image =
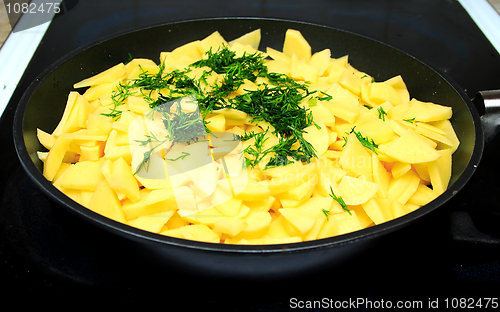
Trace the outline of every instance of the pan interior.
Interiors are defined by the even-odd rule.
[[[260,28],[262,32],[261,50],[271,47],[278,50],[282,49],[285,31],[290,28],[300,30],[311,45],[314,53],[329,47],[334,58],[349,55],[349,61],[354,67],[371,75],[379,82],[398,75],[402,76],[410,92],[411,97],[452,107],[454,113],[452,123],[461,143],[453,158],[452,183],[456,182],[469,165],[475,150],[478,125],[471,112],[472,107],[462,91],[455,89],[454,85],[446,80],[432,69],[407,54],[383,44],[351,33],[320,26],[293,22],[262,19],[214,19],[176,23],[149,28],[125,34],[91,46],[83,48],[62,59],[41,75],[40,79],[32,84],[21,101],[19,108],[25,115],[16,117],[24,119],[16,124],[19,129],[15,130],[17,148],[22,160],[31,159],[32,163],[24,164],[30,175],[56,197],[61,195],[41,176],[42,164],[36,152],[45,150],[38,141],[36,135],[37,127],[49,133],[54,130],[62,115],[67,97],[74,83],[91,76],[121,62],[127,61],[130,55],[135,58],[149,58],[158,62],[161,51],[169,51],[183,44],[203,38],[218,30],[226,40],[232,40],[252,30]],[[72,209],[85,209],[74,204]]]

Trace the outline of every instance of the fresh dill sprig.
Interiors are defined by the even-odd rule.
[[[359,131],[355,131],[355,128],[357,127],[354,126],[349,134],[352,133],[354,133],[357,138],[363,146],[374,152],[374,153],[378,155],[376,148],[378,148],[378,145],[372,140],[374,139],[370,139],[367,137],[363,137],[363,136]]]
[[[326,216],[327,220],[328,221],[329,221],[329,217],[330,211],[325,209],[322,209],[323,214]]]
[[[318,97],[318,100],[323,101],[329,101],[333,99],[334,98],[330,95],[322,91],[319,92],[323,95],[322,97]]]
[[[144,152],[142,161],[141,162],[136,169],[133,175],[137,174],[143,167],[146,171],[148,171],[151,158],[151,154],[153,153],[155,149],[163,144],[169,140],[168,138],[163,139],[165,140],[160,140],[152,133],[149,134],[151,135],[148,135],[146,140],[134,140],[139,143],[139,146],[144,147],[150,145],[151,147],[152,143],[156,143],[155,145],[145,152]]]
[[[330,194],[329,194],[333,199],[339,203],[343,210],[347,211],[350,215],[352,215],[351,211],[349,209],[341,196],[337,196],[335,195],[332,187],[330,185]]]
[[[379,117],[379,119],[383,119],[381,120],[385,121],[385,117],[387,116],[387,111],[386,113],[384,109],[380,105],[377,109]]]
[[[190,155],[191,154],[183,151],[182,153],[183,154],[173,159],[166,158],[165,160],[174,161],[176,161],[180,159],[182,160],[186,157]]]
[[[120,119],[122,112],[122,111],[117,109],[119,105],[123,105],[126,99],[130,96],[135,94],[135,91],[131,91],[133,90],[125,83],[125,84],[120,82],[117,87],[115,91],[112,92],[111,97],[113,103],[113,107],[111,108],[109,113],[102,113],[101,115],[109,117],[111,117],[116,121]]]

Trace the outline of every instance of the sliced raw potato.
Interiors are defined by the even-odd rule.
[[[90,191],[95,191],[100,183],[104,180],[104,176],[101,172],[100,166],[100,162],[96,161],[81,161],[70,166],[66,171],[60,182],[61,187],[68,189],[74,189]]]
[[[267,231],[272,221],[272,218],[269,212],[251,212],[245,219],[247,225],[237,236],[241,237],[250,238],[259,238],[263,236]]]
[[[213,54],[214,53],[216,52],[224,46],[228,46],[227,42],[218,31],[213,32],[213,33],[202,40],[201,40],[199,44],[200,50],[203,54],[211,50]]]
[[[95,191],[90,199],[89,205],[89,209],[97,213],[114,220],[120,222],[124,223],[126,222],[124,214],[121,208],[121,204],[116,194],[109,185],[107,181],[103,179],[97,186]]]
[[[356,96],[360,96],[362,83],[358,76],[356,75],[357,71],[349,69],[345,69],[339,77],[339,84],[347,90],[349,91]]]
[[[424,136],[441,144],[441,146],[444,146],[448,148],[453,148],[454,144],[451,140],[446,137],[446,133],[438,128],[432,126],[426,123],[424,123],[418,122],[420,123],[416,123],[416,132]]]
[[[242,200],[240,200],[233,198],[231,198],[227,200],[217,204],[216,207],[221,213],[228,217],[234,217],[238,215],[242,206]]]
[[[247,225],[246,221],[244,219],[234,218],[225,218],[218,221],[214,224],[214,231],[217,232],[227,234],[233,237],[235,236],[248,226]]]
[[[292,29],[288,29],[285,34],[285,38],[283,46],[283,50],[282,50],[284,54],[290,57],[294,54],[301,60],[308,62],[311,57],[311,47],[304,37],[299,31]]]
[[[52,135],[42,130],[37,128],[37,137],[39,141],[46,149],[50,150],[54,144],[56,140],[56,138]]]
[[[370,102],[378,104],[381,104],[388,101],[394,105],[398,105],[403,103],[402,99],[398,93],[391,85],[384,82],[375,82],[368,85],[367,95]]]
[[[74,88],[78,88],[99,85],[105,83],[113,82],[117,80],[125,74],[127,70],[123,63],[120,63],[94,76],[85,79],[79,82],[74,84]]]
[[[440,154],[433,148],[417,133],[411,129],[409,129],[399,138],[386,150],[386,154],[402,162],[412,164],[417,163],[421,163],[433,161],[439,158]]]
[[[284,54],[286,53],[281,52],[269,47],[267,47],[266,52],[273,60],[282,62],[289,65],[291,61],[291,56]]]
[[[304,139],[312,145],[317,156],[320,157],[325,153],[328,148],[329,142],[329,135],[326,126],[323,122],[317,122],[316,125],[312,125],[304,129],[304,133],[303,135]]]
[[[316,83],[318,76],[318,69],[316,66],[312,65],[307,62],[302,60],[294,53],[291,58],[290,71],[290,77],[297,80],[301,80],[305,81],[309,83]]]
[[[62,116],[57,126],[53,132],[52,135],[57,137],[61,134],[65,124],[72,110],[74,104],[78,95],[80,95],[75,91],[71,91],[68,96],[67,102]]]
[[[407,214],[411,212],[411,210],[404,205],[402,204],[398,201],[392,201],[390,205],[390,208],[394,218],[398,218]]]
[[[379,203],[380,199],[376,198],[371,198],[371,199],[361,205],[366,213],[375,224],[380,224],[389,221],[393,219],[392,212],[387,209],[386,210],[384,205],[380,205]]]
[[[71,140],[64,137],[60,135],[55,141],[45,160],[43,170],[43,174],[46,179],[52,182],[56,174],[63,161],[64,157],[65,156]]]
[[[377,144],[381,144],[386,143],[390,141],[396,137],[396,135],[391,127],[379,117],[372,117],[365,114],[361,114],[356,120],[354,124],[356,127],[356,131],[357,131],[363,134],[363,136],[367,137],[374,141]]]
[[[430,202],[435,199],[438,195],[435,191],[424,184],[419,184],[414,194],[409,198],[407,203],[422,206]]]
[[[404,115],[404,119],[415,119],[415,121],[427,122],[431,122],[450,119],[452,115],[452,111],[451,107],[449,107],[432,103],[419,101],[413,98],[410,102],[411,105],[409,109]]]
[[[201,47],[200,46],[201,41],[200,40],[197,40],[190,42],[183,45],[173,50],[172,51],[173,54],[177,54],[186,55],[195,60],[201,59],[202,55],[200,51]]]
[[[235,43],[239,43],[239,44],[251,46],[252,48],[257,50],[259,48],[261,37],[261,29],[257,29],[255,30],[245,34],[240,37],[229,42],[229,45],[234,45]]]
[[[391,179],[391,175],[385,168],[382,164],[377,156],[378,155],[373,155],[372,158],[373,178],[373,182],[377,183],[379,186],[377,193],[380,198],[385,198],[387,195]]]
[[[352,124],[359,114],[359,101],[357,97],[353,94],[341,86],[336,82],[326,93],[331,96],[330,100],[322,102],[331,112],[334,116],[342,119]]]
[[[406,204],[408,200],[416,191],[418,187],[420,179],[414,172],[410,170],[402,176],[400,178],[391,180],[387,194],[387,198],[394,201],[398,201],[402,204]]]
[[[363,146],[354,133],[352,133],[347,136],[347,142],[343,148],[340,158],[339,162],[342,168],[348,172],[354,175],[360,175],[369,174],[373,172],[372,165],[372,157],[369,151]]]
[[[123,158],[119,158],[112,163],[110,178],[108,182],[111,188],[112,188],[118,193],[122,193],[133,202],[137,201],[141,199],[139,185],[132,172],[129,164],[127,164]]]
[[[330,49],[324,49],[324,50],[314,53],[311,57],[309,61],[309,63],[317,68],[318,77],[319,76],[323,76],[328,67],[330,63],[331,57],[331,53]]]
[[[48,151],[38,151],[37,155],[44,164],[43,174],[59,190],[76,202],[104,216],[140,229],[177,238],[213,243],[238,244],[286,244],[340,235],[383,223],[405,215],[429,203],[446,190],[450,182],[452,156],[460,143],[449,119],[452,113],[451,107],[411,99],[402,76],[375,83],[376,73],[366,73],[352,67],[347,56],[332,59],[330,48],[312,54],[311,46],[299,31],[291,29],[286,32],[282,52],[269,47],[264,52],[258,50],[261,40],[261,29],[256,29],[229,42],[217,31],[202,39],[189,42],[168,52],[159,52],[160,67],[152,59],[136,58],[76,83],[74,87],[89,87],[83,94],[74,91],[69,94],[60,122],[52,133],[37,128],[37,139]],[[276,88],[284,74],[301,85],[296,103],[284,103],[305,110],[310,127],[296,129],[290,124],[289,132],[275,131],[283,126],[254,114],[247,109],[255,103],[252,96],[267,88]],[[200,92],[211,93],[221,91],[229,80],[236,79],[233,89],[228,89],[228,105],[218,102],[215,110],[200,111],[202,118],[186,120],[176,111],[195,112],[199,107],[192,96],[151,108],[161,101],[182,96],[186,90],[175,91],[169,87],[153,90],[136,86],[126,89],[128,83],[148,75],[156,75],[162,68],[188,84],[193,80]],[[216,56],[226,48],[239,59],[252,53],[262,57],[268,72],[255,71],[256,76],[240,79],[208,66],[189,66],[212,55]],[[273,149],[296,130],[300,131],[318,158],[299,159],[293,150],[304,151],[298,140],[289,146],[288,165],[267,166],[276,153]],[[170,126],[180,122],[203,127],[210,134],[196,132],[196,136],[184,142]],[[239,100],[248,101],[245,112],[237,109]],[[247,160],[260,160],[255,166]]]
[[[375,183],[362,179],[349,176],[344,176],[338,186],[341,196],[344,201],[347,205],[360,205],[364,203],[373,197],[377,192],[379,185]]]
[[[209,227],[206,225],[198,224],[193,225],[187,225],[179,229],[183,237],[187,239],[205,242],[218,243],[220,240],[219,236]]]
[[[452,153],[453,154],[457,149],[460,144],[460,142],[455,131],[454,130],[452,125],[450,121],[448,120],[440,120],[442,121],[433,122],[429,124],[445,132],[445,136],[452,144],[451,148],[445,144],[441,144],[439,141],[437,148],[441,150],[441,149],[450,148]]]
[[[235,195],[235,198],[247,201],[257,201],[266,200],[270,195],[270,191],[268,187],[262,184],[256,183],[248,183],[242,191]]]
[[[315,218],[308,214],[306,211],[295,208],[283,208],[278,210],[285,219],[301,237],[308,232],[313,226],[315,222]]]
[[[321,122],[322,123],[326,126],[333,127],[335,126],[335,117],[328,108],[320,103],[319,103],[315,106],[310,106],[309,109],[310,109],[312,114],[313,114],[314,121],[317,123]]]
[[[160,231],[174,213],[176,211],[170,210],[172,211],[159,212],[148,215],[144,215],[134,219],[127,221],[127,224],[137,228],[155,233],[159,233]]]
[[[451,178],[452,168],[452,155],[450,149],[440,150],[439,153],[441,157],[429,163],[428,166],[429,174],[433,189],[438,195],[442,194],[447,188]]]

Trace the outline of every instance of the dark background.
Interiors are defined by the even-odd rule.
[[[2,151],[1,155],[0,258],[0,281],[6,290],[0,291],[0,299],[4,305],[11,302],[17,307],[44,307],[56,309],[93,308],[110,308],[128,311],[142,310],[152,305],[161,309],[192,310],[200,308],[235,311],[288,311],[290,297],[305,300],[369,298],[374,301],[421,300],[425,304],[439,297],[440,307],[444,307],[444,299],[453,297],[500,297],[500,201],[498,183],[500,144],[497,138],[487,146],[479,168],[467,186],[447,204],[416,224],[390,235],[376,252],[367,253],[339,267],[299,279],[271,282],[230,281],[210,279],[165,271],[144,263],[125,251],[119,241],[99,231],[90,232],[86,224],[51,204],[47,199],[30,181],[19,164],[12,142],[12,119],[17,103],[30,82],[48,66],[66,54],[78,48],[127,31],[163,23],[211,17],[241,16],[279,18],[309,22],[347,30],[381,41],[406,52],[444,72],[455,81],[472,97],[480,90],[500,89],[500,57],[458,2],[449,0],[254,1],[154,1],[149,0],[67,1],[61,3],[62,12],[54,19],[19,84],[0,122]]]

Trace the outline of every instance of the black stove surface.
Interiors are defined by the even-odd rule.
[[[287,311],[301,307],[310,311],[321,311],[339,307],[346,310],[356,311],[400,302],[424,307],[463,307],[472,303],[477,307],[477,298],[498,298],[481,301],[481,306],[499,304],[500,291],[500,199],[497,175],[500,171],[500,138],[493,140],[485,149],[483,158],[475,174],[463,190],[438,210],[415,224],[387,236],[381,245],[340,267],[292,280],[269,282],[232,281],[203,278],[160,269],[136,256],[116,238],[87,224],[54,204],[33,184],[23,170],[15,153],[12,138],[12,120],[17,103],[28,85],[50,64],[75,49],[118,33],[162,23],[210,17],[242,16],[279,18],[316,23],[350,31],[376,39],[396,47],[441,70],[454,80],[473,98],[478,90],[500,89],[500,55],[491,45],[457,1],[446,0],[312,1],[162,1],[156,0],[128,1],[67,0],[61,6],[64,12],[54,19],[19,84],[0,122],[1,142],[4,148],[1,154],[0,257],[0,280],[5,288],[0,293],[2,303],[13,303],[17,307],[51,307],[58,310],[85,307],[107,307],[129,311],[143,310],[151,306],[169,309],[192,310],[196,308],[216,309],[220,311]]]

